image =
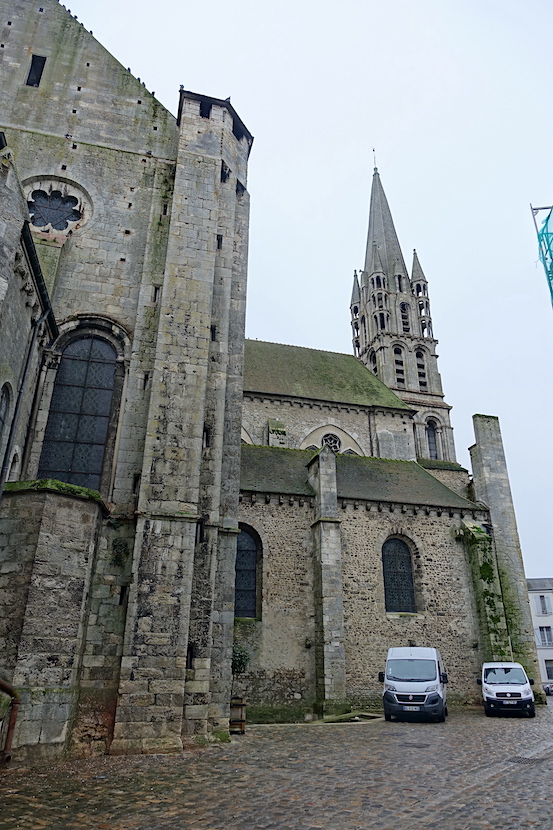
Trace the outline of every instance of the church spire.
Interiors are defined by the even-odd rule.
[[[373,261],[373,247],[376,246],[385,273],[391,283],[394,276],[394,267],[403,276],[408,275],[390,211],[377,168],[375,166],[371,192],[368,233],[365,264],[365,271],[370,273]]]
[[[455,461],[455,451],[448,407],[444,400],[431,319],[428,284],[415,251],[412,272],[409,276],[378,171],[375,166],[371,192],[369,224],[364,270],[360,273],[359,290],[355,281],[351,307],[352,341],[354,353],[372,372],[414,410],[413,422],[417,457],[434,460]],[[360,288],[360,303],[356,299]]]

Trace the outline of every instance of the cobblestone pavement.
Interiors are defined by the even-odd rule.
[[[57,765],[39,770],[9,769],[0,774],[0,830],[67,830],[285,830],[363,830],[368,827],[389,830],[417,829],[466,830],[535,828],[553,830],[553,706],[539,707],[536,719],[485,718],[479,708],[452,711],[446,724],[386,722],[382,719],[352,724],[249,726],[246,735],[233,737],[232,743],[194,749],[177,756],[106,757]]]

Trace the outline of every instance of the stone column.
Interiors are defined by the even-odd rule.
[[[341,546],[341,531],[338,516],[336,473],[336,458],[329,446],[324,446],[320,452],[312,459],[308,467],[309,481],[315,492],[315,519],[312,526],[315,573],[316,643],[316,683],[318,700],[323,712],[331,712],[335,706],[344,702],[346,695],[343,601]]]
[[[531,676],[539,676],[538,665],[523,562],[507,468],[498,417],[476,414],[473,418],[476,442],[470,449],[476,499],[485,503],[489,510],[492,523],[496,554],[511,645],[514,659],[523,663]]]

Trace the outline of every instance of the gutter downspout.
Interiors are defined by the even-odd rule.
[[[17,690],[6,681],[0,678],[0,690],[11,697],[10,712],[8,728],[3,749],[0,752],[0,763],[8,763],[11,759],[11,749],[14,731],[20,703],[21,703]]]

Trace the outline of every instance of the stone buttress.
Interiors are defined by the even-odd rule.
[[[246,164],[252,138],[227,107],[182,92],[179,147],[166,266],[164,277],[146,442],[139,498],[133,573],[112,752],[169,751],[182,747],[182,733],[207,730],[210,717],[216,726],[227,726],[230,673],[218,685],[215,701],[211,699],[212,647],[219,672],[222,658],[231,652],[233,612],[233,578],[239,462],[241,377],[245,295],[248,199],[245,189]],[[208,119],[200,113],[205,105],[210,110]],[[223,473],[226,490],[221,496]]]

